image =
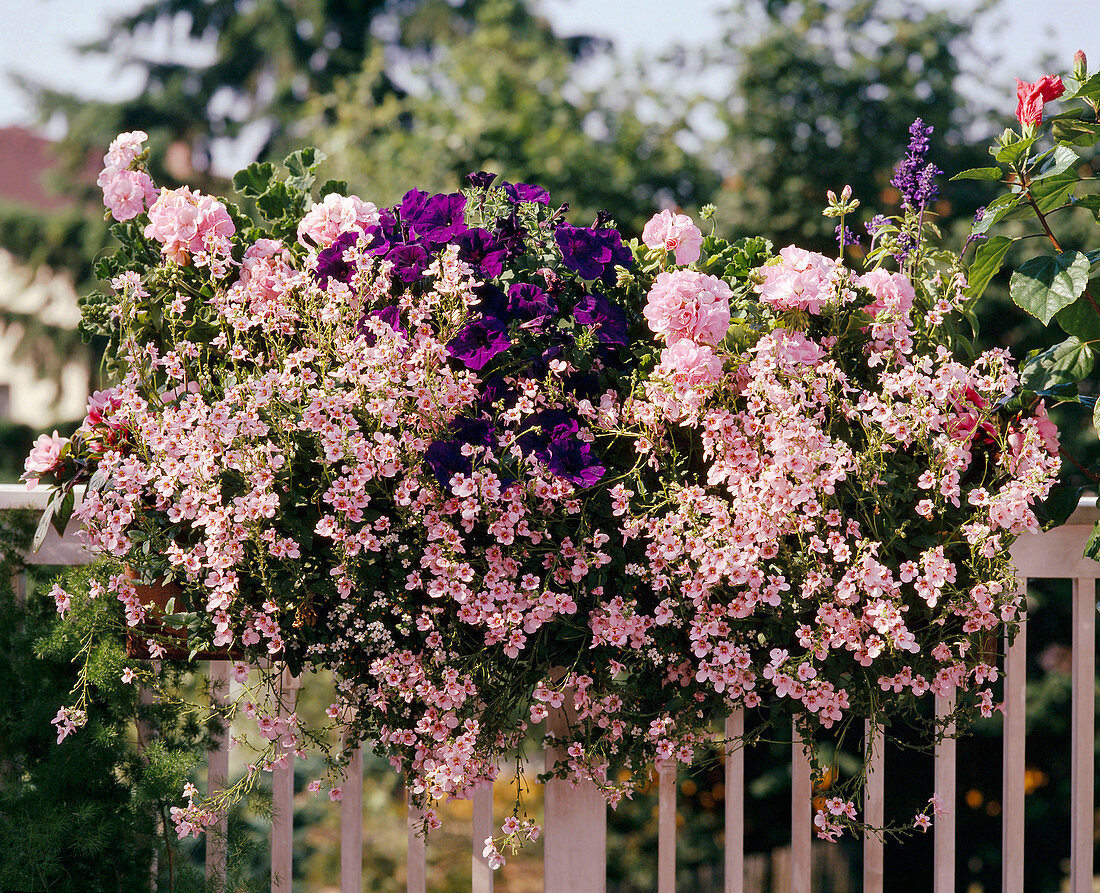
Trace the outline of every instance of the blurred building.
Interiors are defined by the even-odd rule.
[[[74,331],[80,318],[74,286],[70,275],[40,267],[34,271],[0,248],[0,422],[17,422],[39,429],[83,417],[91,376],[86,355],[44,363],[51,348],[48,336],[35,335],[24,321],[36,321],[47,327]],[[70,204],[64,196],[50,191],[44,181],[55,163],[50,151],[51,142],[20,127],[0,128],[0,204],[27,208],[28,212],[59,210]]]

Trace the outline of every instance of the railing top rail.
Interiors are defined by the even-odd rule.
[[[0,484],[0,511],[25,509],[44,510],[52,494],[52,488],[45,485],[40,485],[31,490],[27,490],[25,484]],[[83,493],[84,486],[75,487],[77,502]]]

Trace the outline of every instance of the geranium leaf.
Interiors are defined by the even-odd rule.
[[[1053,257],[1032,258],[1014,272],[1010,281],[1010,294],[1014,303],[1047,325],[1058,311],[1074,302],[1084,290],[1087,284],[1090,264],[1087,257],[1079,251],[1068,251]]]
[[[1066,172],[1079,161],[1078,154],[1066,146],[1056,146],[1048,162],[1040,173],[1032,177],[1033,182],[1048,178]]]

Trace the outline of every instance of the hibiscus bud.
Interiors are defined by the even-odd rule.
[[[1073,60],[1073,69],[1074,77],[1079,81],[1085,80],[1087,76],[1087,60],[1085,52],[1079,49],[1074,55]]]

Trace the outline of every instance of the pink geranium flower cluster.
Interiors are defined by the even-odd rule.
[[[117,271],[120,306],[107,331],[119,376],[113,389],[93,396],[86,421],[67,446],[47,437],[28,460],[27,475],[68,485],[94,468],[97,477],[77,510],[88,546],[131,568],[108,576],[122,627],[161,654],[138,583],[172,577],[199,646],[240,650],[251,660],[330,670],[337,693],[326,714],[349,747],[364,738],[388,756],[433,826],[436,803],[490,781],[532,728],[558,714],[550,772],[597,783],[613,804],[631,793],[654,761],[691,761],[717,712],[777,705],[799,718],[806,740],[851,718],[876,720],[933,691],[988,711],[992,676],[979,643],[1020,610],[1007,549],[1013,537],[1038,526],[1032,508],[1057,476],[1056,439],[1044,411],[999,410],[1018,387],[1006,353],[959,360],[927,320],[930,305],[951,307],[952,277],[910,278],[876,269],[859,276],[837,261],[790,246],[778,254],[711,239],[724,279],[690,267],[706,265],[690,218],[657,214],[632,254],[615,230],[561,224],[536,186],[479,187],[469,195],[409,192],[393,210],[337,194],[291,206],[276,228],[246,240],[223,203],[185,188],[164,192],[138,220],[163,253],[147,267]],[[240,703],[259,751],[248,782],[316,739],[293,713],[263,700],[254,686]],[[502,865],[501,847],[539,833],[516,818],[485,844],[490,860]],[[830,838],[852,817],[851,800],[839,798],[820,814],[819,831]],[[202,830],[210,809],[190,801],[173,814],[181,835]],[[178,286],[157,315],[141,312],[169,263]],[[326,786],[339,797],[342,760],[335,753]]]
[[[156,200],[158,192],[148,173],[137,165],[143,152],[142,144],[149,136],[141,130],[119,135],[111,144],[108,152],[104,157],[104,167],[97,179],[97,184],[103,191],[104,205],[108,208],[115,220],[124,221],[132,219],[147,209]]]

